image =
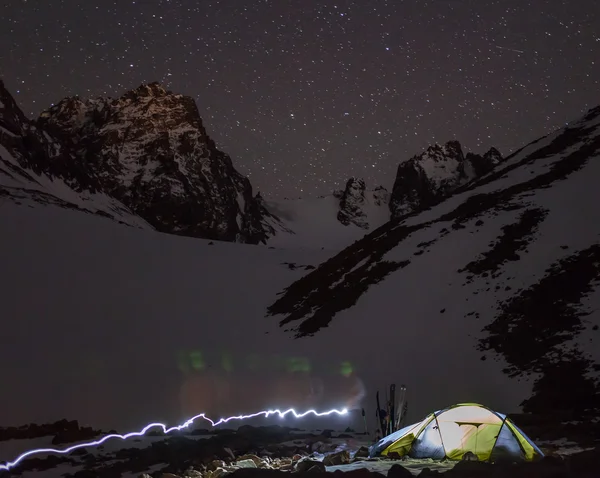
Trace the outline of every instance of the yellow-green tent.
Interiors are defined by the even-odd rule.
[[[544,453],[505,415],[491,410],[483,405],[472,403],[455,405],[428,415],[423,421],[404,428],[384,438],[370,448],[370,456],[386,456],[393,453],[414,458],[423,458],[461,460],[467,452],[471,452],[481,461],[495,462],[500,460],[521,461],[532,461],[542,457]]]

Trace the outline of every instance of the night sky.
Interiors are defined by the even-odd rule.
[[[0,18],[0,74],[26,113],[33,116],[65,96],[116,96],[144,82],[160,81],[174,91],[195,97],[209,134],[263,194],[274,197],[325,194],[338,187],[351,175],[365,178],[369,186],[392,185],[397,164],[435,142],[458,139],[467,149],[482,152],[494,145],[504,154],[578,117],[582,112],[600,103],[600,0],[239,0],[219,1],[189,0],[5,0]]]

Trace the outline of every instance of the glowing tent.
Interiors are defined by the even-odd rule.
[[[491,410],[481,404],[468,403],[455,405],[428,415],[423,421],[404,428],[382,439],[370,448],[370,456],[385,456],[393,453],[414,458],[423,458],[461,460],[469,451],[480,460],[492,462],[508,460],[513,461],[532,461],[543,457],[541,450],[505,415]]]

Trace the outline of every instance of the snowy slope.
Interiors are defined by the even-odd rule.
[[[0,289],[3,318],[11,324],[0,335],[0,374],[11,386],[0,395],[0,424],[5,425],[51,422],[65,417],[100,427],[126,429],[144,424],[149,420],[177,420],[203,410],[219,416],[283,406],[338,406],[361,396],[361,383],[341,375],[340,370],[347,356],[327,347],[311,350],[284,337],[264,316],[265,308],[279,288],[300,277],[306,267],[315,267],[328,256],[325,251],[292,251],[194,239],[123,227],[109,220],[57,208],[26,208],[7,201],[0,208],[0,222],[4,246],[0,250],[3,276],[11,278]],[[293,375],[286,371],[310,361],[310,374]]]
[[[403,382],[434,385],[446,391],[460,381],[465,393],[475,393],[489,381],[501,380],[496,371],[502,366],[507,387],[498,389],[498,399],[503,402],[520,394],[526,410],[533,411],[600,409],[600,340],[600,211],[597,185],[600,177],[600,107],[570,126],[521,150],[492,172],[439,205],[385,225],[332,258],[290,286],[268,309],[279,323],[297,337],[328,335],[340,329],[359,330],[364,343],[378,343],[380,360],[398,365]]]
[[[49,205],[78,210],[111,218],[116,221],[132,226],[147,229],[153,229],[148,223],[136,215],[120,201],[108,195],[101,188],[93,187],[94,177],[82,172],[80,168],[74,167],[75,158],[67,148],[56,138],[38,128],[26,118],[0,80],[0,203],[9,201],[34,207]]]
[[[123,204],[102,192],[78,192],[69,187],[61,177],[51,177],[43,173],[37,175],[31,171],[21,168],[15,157],[5,147],[0,144],[0,207],[3,201],[9,201],[33,207],[45,206],[50,205],[100,215],[131,226],[152,230],[152,226],[131,211]]]
[[[362,237],[371,230],[375,229],[389,220],[390,212],[387,204],[378,204],[372,191],[365,191],[365,203],[360,206],[368,228],[362,228],[353,223],[346,225],[339,221],[338,216],[340,212],[340,198],[338,193],[319,197],[296,199],[272,200],[266,201],[266,206],[293,234],[277,234],[269,239],[268,244],[275,247],[319,249],[323,248],[328,251],[337,251],[347,246]]]
[[[0,337],[0,374],[11,387],[0,396],[0,424],[44,423],[68,417],[99,428],[135,429],[154,419],[172,423],[201,411],[221,416],[275,407],[322,408],[358,406],[365,393],[392,381],[405,381],[418,397],[409,411],[416,418],[455,401],[476,400],[501,410],[513,410],[529,389],[507,388],[499,367],[480,361],[461,331],[451,331],[457,342],[448,346],[428,350],[428,362],[436,371],[439,363],[459,369],[466,366],[486,371],[484,378],[441,376],[412,368],[400,369],[389,363],[401,363],[422,352],[417,345],[428,341],[433,326],[446,323],[437,316],[403,325],[403,333],[412,335],[408,347],[397,347],[398,335],[383,332],[374,339],[372,330],[397,330],[397,316],[388,299],[380,299],[387,313],[376,315],[357,308],[359,321],[330,328],[309,341],[293,340],[264,314],[278,291],[329,257],[327,251],[274,249],[229,243],[220,243],[125,228],[108,220],[56,208],[28,209],[9,203],[0,208],[4,247],[0,251],[3,274],[11,279],[0,289],[3,316],[11,323]],[[412,300],[393,291],[391,297],[401,303]],[[288,372],[297,368],[308,372]]]
[[[420,214],[383,226],[330,260],[328,251],[259,247],[186,238],[121,227],[111,221],[57,208],[30,209],[7,203],[0,207],[0,219],[5,247],[0,250],[0,259],[7,282],[0,290],[3,315],[13,324],[0,335],[0,373],[11,386],[8,393],[0,394],[0,422],[6,425],[76,418],[97,427],[131,429],[153,419],[174,421],[203,410],[219,416],[271,407],[356,406],[367,389],[369,410],[373,391],[393,381],[410,385],[410,415],[417,420],[430,411],[461,401],[478,401],[501,411],[514,411],[532,392],[532,382],[518,382],[501,372],[517,360],[507,351],[499,364],[491,359],[496,353],[476,350],[489,334],[481,330],[500,317],[499,302],[538,282],[552,263],[598,241],[596,195],[597,161],[588,161],[584,168],[556,177],[550,166],[567,153],[577,154],[554,168],[589,160],[597,145],[597,116],[589,117],[587,129],[559,134],[548,156],[524,165]],[[544,219],[524,232],[531,245],[518,262],[507,252],[526,245],[505,239],[506,247],[489,249],[502,233],[502,227],[516,223],[521,215],[534,223],[546,208]],[[264,312],[282,289],[290,286],[272,311],[284,313],[297,333],[315,331],[333,317],[332,323],[309,340],[295,340]],[[531,362],[543,368],[544,351],[532,346]],[[596,338],[595,331],[587,327],[580,335],[573,334],[575,343]],[[596,311],[597,291],[582,302],[589,312]],[[476,262],[489,250],[498,251],[487,263]],[[386,279],[382,275],[387,267],[398,270]],[[313,310],[316,323],[304,321]],[[322,265],[300,281],[309,269]],[[597,314],[580,319],[597,321]],[[476,196],[486,191],[497,196]],[[467,267],[473,272],[456,272]]]

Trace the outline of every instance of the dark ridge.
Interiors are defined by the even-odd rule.
[[[15,180],[18,180],[18,175],[32,182],[39,184],[39,182],[31,175],[26,170],[18,168],[17,166],[10,162],[0,158],[0,160],[4,165],[8,169],[4,169],[4,174],[5,174]],[[1,134],[2,134],[0,130],[0,140],[2,139]],[[6,188],[6,185],[1,187]]]
[[[303,319],[310,320],[312,334],[318,330],[318,324],[329,324],[337,313],[355,304],[360,296],[373,284],[380,281],[394,270],[382,269],[385,274],[380,276],[372,272],[366,274],[367,267],[361,266],[352,275],[353,280],[361,286],[345,286],[341,280],[363,260],[370,256],[368,263],[374,263],[411,234],[435,223],[454,221],[453,229],[463,228],[462,223],[475,218],[491,210],[509,210],[521,208],[522,205],[509,202],[516,196],[531,190],[549,187],[556,181],[562,180],[583,167],[592,156],[600,150],[600,136],[591,141],[582,145],[578,150],[554,162],[548,171],[522,183],[518,183],[503,190],[470,196],[454,210],[434,220],[413,226],[405,226],[401,223],[409,216],[405,216],[400,220],[390,221],[328,260],[315,270],[292,284],[283,291],[280,296],[267,310],[267,315],[285,314],[289,316],[281,321],[280,325]],[[570,129],[550,144],[525,158],[529,162],[558,152],[574,143],[575,138],[581,139],[580,134],[584,129]],[[352,294],[352,297],[344,297],[344,294]]]
[[[590,370],[600,371],[600,366],[585,356],[579,351],[573,350],[561,362],[543,367],[542,374],[534,383],[531,397],[521,403],[524,413],[540,413],[551,414],[561,410],[572,410],[574,419],[589,417],[596,417],[600,411],[600,386],[597,381],[587,376]],[[600,439],[600,427],[596,427],[597,438]]]
[[[539,159],[558,154],[568,148],[573,146],[584,139],[587,133],[595,129],[595,127],[581,128],[566,128],[564,132],[556,138],[549,144],[535,151],[518,162],[499,169],[485,177],[476,180],[456,190],[457,194],[465,191],[474,189],[498,179],[505,175],[509,172],[526,164],[530,164]],[[517,151],[506,158],[504,162],[508,161],[526,148],[548,137],[544,136]],[[600,113],[600,107],[589,111],[583,121],[589,121]]]
[[[524,250],[529,243],[534,239],[534,235],[537,230],[539,225],[547,215],[548,211],[538,208],[526,210],[515,223],[502,227],[502,233],[498,238],[497,243],[492,243],[489,251],[482,253],[483,257],[468,264],[458,272],[467,271],[475,275],[492,274],[493,278],[503,264],[510,261],[518,261],[520,258],[518,252]]]
[[[336,307],[338,300],[351,307],[371,283],[360,279],[360,287],[349,288],[342,283],[332,286],[343,277],[352,271],[352,277],[357,278],[359,272],[365,271],[369,265],[381,259],[384,253],[410,234],[423,226],[408,227],[399,225],[397,221],[390,221],[366,236],[361,240],[354,243],[337,255],[332,257],[323,263],[314,271],[296,281],[286,288],[279,298],[266,310],[269,315],[286,314],[290,315],[279,323],[283,325],[289,322],[302,319],[305,315],[329,302],[326,316],[324,308],[315,313],[328,323],[335,314],[347,307]],[[343,298],[339,292],[342,288],[346,294],[351,292],[359,294],[353,299],[349,298]],[[365,264],[353,271],[362,260],[367,260]],[[374,278],[372,272],[368,277]]]
[[[567,345],[586,327],[580,317],[588,314],[578,308],[581,300],[593,290],[593,282],[600,280],[600,245],[596,244],[554,264],[540,281],[499,306],[500,313],[495,320],[482,329],[488,336],[479,340],[478,349],[482,351],[493,351],[503,356],[507,364],[503,371],[511,377],[523,377],[534,373],[543,375],[535,381],[534,394],[527,403],[531,408],[540,406],[567,409],[575,405],[582,395],[593,401],[595,406],[599,406],[598,383],[584,374],[594,363],[584,356],[575,345]],[[537,398],[543,396],[543,400]]]
[[[518,208],[522,206],[507,204],[516,195],[529,191],[549,187],[553,182],[565,179],[571,174],[582,168],[594,154],[600,151],[600,136],[587,143],[583,144],[581,148],[565,157],[553,163],[548,172],[536,176],[530,180],[509,187],[499,191],[474,195],[469,197],[453,211],[442,216],[434,222],[454,220],[459,223],[475,218],[487,211],[494,208],[507,209]]]
[[[323,305],[317,307],[312,315],[300,323],[296,330],[295,338],[299,338],[313,335],[319,330],[328,326],[336,312],[336,308],[340,307],[344,309],[352,307],[369,286],[378,283],[391,273],[408,265],[410,261],[397,262],[384,260],[379,262],[369,262],[346,275],[343,282],[331,292],[332,302],[322,302]],[[279,322],[281,326],[295,319],[293,314]],[[296,313],[302,316],[308,315],[304,311],[311,307],[310,303]]]

